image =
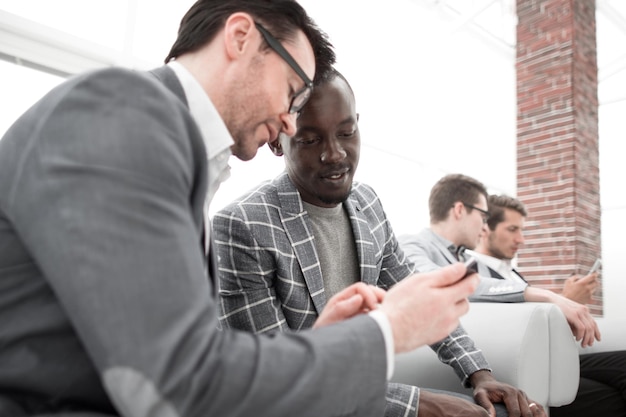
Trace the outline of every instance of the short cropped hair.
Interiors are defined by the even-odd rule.
[[[343,74],[334,67],[329,67],[326,71],[316,72],[315,78],[313,81],[315,87],[327,84],[331,82],[337,78],[343,80],[348,87],[350,91],[354,94],[354,93],[350,84]]]
[[[335,63],[336,57],[332,45],[329,41],[327,34],[322,31],[307,14],[300,4],[294,0],[198,0],[189,10],[181,20],[177,38],[165,60],[165,64],[172,59],[189,52],[194,52],[213,40],[217,33],[221,30],[229,16],[238,12],[244,12],[250,14],[256,21],[264,26],[277,40],[282,41],[293,39],[298,29],[303,31],[311,45],[315,56],[316,72],[326,72]],[[270,48],[267,44],[262,48]]]
[[[435,223],[446,220],[449,214],[449,210],[457,202],[461,202],[472,205],[477,204],[481,193],[487,200],[488,194],[486,188],[481,182],[470,177],[460,174],[449,174],[440,179],[432,188],[429,199],[429,203],[430,219],[431,223]],[[468,212],[473,209],[467,207]]]
[[[504,215],[505,209],[510,209],[516,211],[524,217],[527,217],[527,211],[523,203],[518,199],[505,195],[490,195],[488,198],[488,209],[490,213],[490,216],[487,223],[490,230],[494,231],[498,224],[504,221]]]

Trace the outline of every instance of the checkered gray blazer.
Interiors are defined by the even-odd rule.
[[[272,181],[264,183],[212,216],[213,233],[219,259],[220,319],[223,326],[257,332],[300,330],[311,327],[327,301],[324,289],[321,269],[308,216],[298,192],[286,173],[282,173]],[[371,187],[355,183],[350,196],[344,204],[349,216],[354,234],[361,272],[361,281],[387,289],[411,273],[414,268],[406,259],[397,242],[379,199]],[[466,386],[470,374],[480,369],[488,369],[487,362],[461,326],[455,332],[441,342],[432,346],[442,361],[451,365]],[[415,408],[418,397],[411,387],[399,386],[394,394],[389,392],[386,416],[405,415],[407,405]],[[398,414],[388,412],[391,405],[397,405]]]

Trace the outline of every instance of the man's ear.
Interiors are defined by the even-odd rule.
[[[255,36],[262,36],[256,32],[254,21],[251,15],[241,12],[237,12],[229,16],[225,23],[225,30],[224,34],[225,50],[229,58],[234,59],[245,51],[247,46],[249,49]]]
[[[455,202],[451,209],[454,216],[454,218],[459,219],[461,216],[464,209],[464,205],[462,202],[458,201],[456,202]]]
[[[273,140],[268,142],[268,145],[274,155],[279,156],[283,156],[283,152],[282,147],[280,141],[280,137],[277,137],[277,138]]]

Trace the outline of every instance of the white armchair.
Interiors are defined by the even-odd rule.
[[[579,381],[579,370],[578,347],[564,316],[557,306],[547,303],[472,303],[468,314],[461,319],[462,324],[477,345],[484,353],[497,379],[522,389],[530,398],[546,407],[569,404],[575,398]],[[413,351],[396,356],[395,372],[392,381],[405,383],[422,387],[447,390],[471,395],[471,390],[463,388],[458,378],[452,369],[439,361],[434,351],[426,346]]]

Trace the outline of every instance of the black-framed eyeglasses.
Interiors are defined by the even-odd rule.
[[[259,23],[255,22],[255,25],[271,49],[275,51],[282,59],[286,61],[291,68],[298,74],[305,84],[303,88],[294,93],[290,103],[289,112],[291,114],[299,112],[306,103],[311,95],[313,88],[313,82],[308,77],[292,56],[288,52],[276,38]]]
[[[481,215],[483,223],[484,224],[486,224],[491,216],[490,212],[464,202],[461,203],[467,208],[473,209],[478,211]]]

